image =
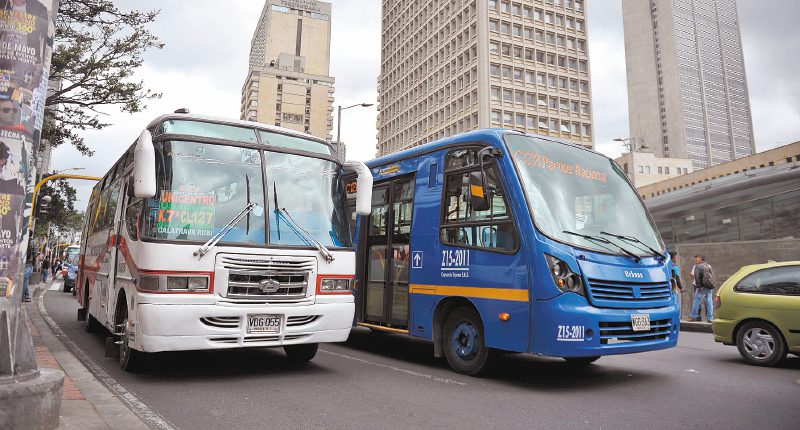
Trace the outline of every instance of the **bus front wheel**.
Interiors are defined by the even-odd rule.
[[[120,332],[119,341],[119,361],[121,369],[128,372],[136,372],[145,369],[146,354],[130,347],[129,342],[130,336],[128,322],[128,313],[126,301],[122,301],[118,306],[116,322],[117,322],[116,328]]]
[[[490,350],[485,344],[484,332],[482,322],[478,313],[472,307],[459,307],[448,315],[444,326],[443,345],[444,353],[448,363],[454,371],[473,376],[480,374],[487,369],[490,357]]]
[[[576,366],[586,366],[594,362],[600,358],[599,356],[589,356],[587,357],[563,357],[566,362],[571,365]]]
[[[318,343],[313,343],[309,344],[289,345],[283,347],[289,361],[296,363],[305,363],[311,360],[316,354],[318,350]]]

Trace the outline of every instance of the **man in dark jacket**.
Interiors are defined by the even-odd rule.
[[[713,321],[713,291],[716,286],[715,279],[712,267],[705,261],[705,257],[696,254],[695,259],[695,265],[691,275],[693,279],[694,291],[693,301],[689,321],[701,321],[700,312],[701,301],[706,308],[707,322]]]

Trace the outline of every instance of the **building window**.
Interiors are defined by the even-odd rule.
[[[664,173],[663,171],[663,167],[659,166],[657,168],[658,174],[662,174]]]

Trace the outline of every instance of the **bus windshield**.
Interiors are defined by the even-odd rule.
[[[279,207],[283,208],[317,240],[327,246],[352,246],[344,208],[343,186],[339,166],[332,161],[303,156],[232,146],[182,141],[155,142],[156,156],[157,192],[155,197],[146,200],[146,211],[142,229],[142,236],[149,239],[205,242],[232,220],[251,202],[260,206],[241,219],[222,239],[220,243],[236,243],[252,245],[274,244],[304,246],[314,246],[306,235],[298,232],[273,211],[267,216],[264,205],[273,206],[276,191]],[[266,234],[268,222],[270,234]],[[265,190],[265,181],[269,188]]]
[[[650,217],[636,193],[627,181],[625,175],[613,161],[601,155],[565,144],[527,136],[508,134],[505,138],[512,158],[522,181],[535,224],[542,233],[558,241],[589,249],[618,254],[625,253],[620,247],[639,256],[653,254],[646,247],[661,251],[665,248]],[[640,240],[641,244],[614,237],[611,234],[628,236]]]

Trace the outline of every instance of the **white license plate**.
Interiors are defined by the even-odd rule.
[[[249,314],[247,317],[248,322],[247,327],[247,333],[279,333],[281,326],[281,315],[269,314]]]
[[[645,331],[650,331],[650,318],[648,314],[632,314],[631,317],[632,329],[634,332]]]

